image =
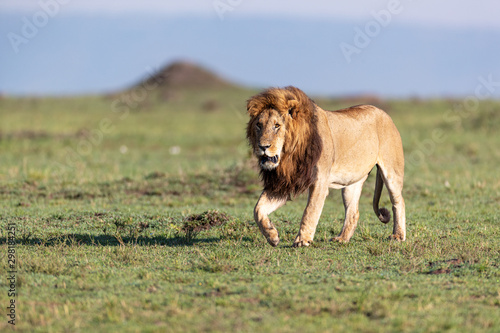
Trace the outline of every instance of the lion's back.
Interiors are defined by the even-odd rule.
[[[361,131],[365,131],[370,128],[374,129],[378,132],[381,129],[389,127],[395,127],[389,115],[384,111],[372,105],[367,105],[363,104],[342,109],[330,111],[325,111],[333,134],[348,131],[352,132]]]
[[[327,111],[327,113],[333,116],[342,116],[356,119],[361,118],[368,116],[380,116],[383,114],[388,115],[384,111],[376,107],[376,106],[364,104],[359,104],[361,105],[357,105],[342,109],[336,110]]]

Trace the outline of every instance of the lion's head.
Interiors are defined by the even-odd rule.
[[[247,103],[247,110],[250,117],[247,127],[247,137],[255,155],[258,157],[265,188],[271,195],[282,197],[301,193],[311,185],[316,176],[316,164],[322,151],[322,142],[317,130],[317,115],[315,110],[316,106],[312,100],[303,92],[299,89],[294,87],[270,88],[250,98]]]

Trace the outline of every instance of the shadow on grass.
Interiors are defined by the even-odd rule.
[[[199,238],[189,239],[185,237],[178,236],[167,238],[163,236],[145,237],[146,236],[130,237],[125,237],[109,235],[97,235],[97,236],[86,234],[69,234],[47,239],[32,237],[20,239],[16,239],[16,245],[31,245],[54,246],[64,244],[69,246],[76,245],[99,246],[132,246],[136,245],[141,246],[157,246],[179,247],[192,246],[197,244],[210,243],[215,243],[220,242],[220,238]],[[0,239],[0,245],[8,244],[5,238]],[[242,240],[250,240],[245,238]]]

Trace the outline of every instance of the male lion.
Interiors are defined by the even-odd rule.
[[[373,208],[380,221],[387,223],[390,219],[390,213],[387,209],[378,207],[383,184],[388,188],[394,215],[393,239],[404,241],[406,236],[405,223],[405,206],[402,193],[404,170],[404,156],[400,135],[390,117],[383,111],[373,106],[361,105],[335,111],[325,111],[318,106],[300,89],[291,86],[284,88],[270,88],[250,98],[247,103],[247,110],[250,117],[247,127],[247,137],[259,161],[264,188],[254,210],[254,218],[262,233],[273,247],[279,243],[278,232],[267,216],[285,204],[290,197],[309,190],[308,202],[301,221],[299,232],[293,244],[295,247],[308,246],[312,243],[317,225],[329,188],[341,189],[345,210],[345,219],[343,227],[339,235],[333,239],[342,242],[348,242],[354,233],[359,217],[358,204],[363,184],[374,166],[377,166],[376,182],[373,202]]]

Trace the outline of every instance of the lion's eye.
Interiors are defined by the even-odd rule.
[[[280,124],[275,124],[275,129],[279,129],[281,126]]]

